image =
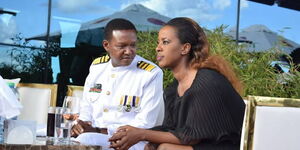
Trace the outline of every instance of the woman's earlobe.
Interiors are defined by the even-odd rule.
[[[186,55],[190,52],[191,48],[191,44],[189,43],[185,43],[183,47],[183,51],[182,49],[181,55]]]
[[[183,56],[188,54],[186,52],[182,52],[181,55]]]

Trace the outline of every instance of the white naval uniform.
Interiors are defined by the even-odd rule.
[[[163,74],[161,69],[153,63],[137,55],[129,66],[113,67],[110,59],[108,62],[91,65],[89,74],[86,80],[84,87],[83,99],[81,103],[80,114],[79,119],[85,121],[92,121],[94,127],[104,128],[108,128],[108,134],[111,135],[115,132],[118,127],[125,125],[129,125],[140,128],[150,128],[154,126],[158,117],[163,98],[162,99],[163,91]],[[137,65],[142,61],[151,64],[154,68],[151,70],[142,69]],[[145,142],[140,142],[129,149],[143,149]]]

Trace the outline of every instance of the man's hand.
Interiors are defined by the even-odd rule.
[[[77,120],[77,124],[73,125],[72,129],[71,130],[71,135],[72,137],[76,137],[80,134],[86,132],[97,132],[97,128],[92,127],[92,123],[89,121],[87,121]]]
[[[110,148],[112,148],[120,150],[126,150],[130,148],[133,145],[139,142],[140,141],[144,140],[144,133],[143,135],[144,129],[137,128],[130,126],[121,126],[123,127],[119,127],[117,131],[109,140],[111,143]]]
[[[64,119],[74,121],[78,119],[79,115],[77,114],[65,114],[63,115]]]

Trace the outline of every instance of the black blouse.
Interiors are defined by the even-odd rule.
[[[192,141],[200,141],[198,145],[193,145],[193,149],[231,149],[239,149],[240,139],[240,134],[244,115],[245,105],[242,99],[232,86],[230,82],[221,74],[216,71],[209,69],[199,69],[190,88],[185,92],[183,96],[179,97],[177,92],[178,82],[175,80],[165,91],[164,99],[165,101],[165,118],[162,126],[153,127],[154,130],[165,131],[172,133],[180,140],[182,144],[186,144]]]

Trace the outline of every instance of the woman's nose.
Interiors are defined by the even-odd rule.
[[[162,51],[161,50],[161,48],[159,44],[158,44],[155,50],[156,50],[156,52]]]

